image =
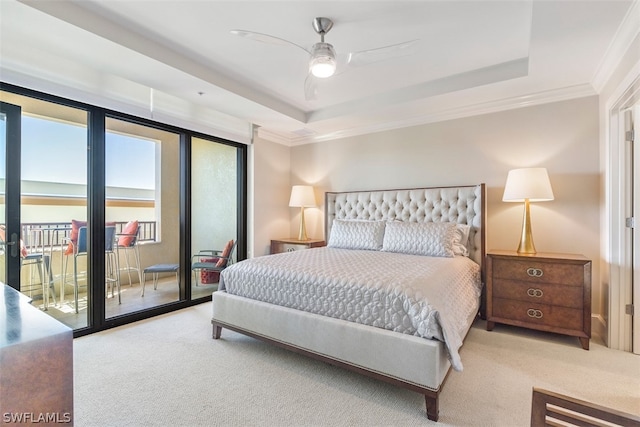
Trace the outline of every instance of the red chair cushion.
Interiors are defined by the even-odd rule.
[[[118,246],[125,247],[129,247],[132,243],[136,236],[135,235],[138,230],[139,224],[137,220],[134,220],[127,223],[122,231],[122,234],[126,234],[131,236],[119,236],[118,241]]]
[[[200,270],[200,282],[203,284],[210,284],[219,282],[219,271],[214,271]],[[203,258],[200,262],[210,262],[212,263],[221,261],[219,257],[215,257],[213,258]]]
[[[71,220],[72,226],[70,237],[70,241],[63,255],[69,255],[73,253],[74,249],[74,245],[77,244],[78,236],[79,232],[79,228],[87,225],[87,221]]]
[[[219,267],[225,267],[228,261],[228,258],[232,249],[234,242],[234,240],[229,240],[231,241],[228,241],[224,248],[222,253],[222,257],[217,260],[216,266]]]

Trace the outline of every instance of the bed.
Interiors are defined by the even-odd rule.
[[[481,289],[484,282],[485,230],[485,185],[466,186],[351,192],[329,192],[325,194],[325,235],[328,246],[254,258],[236,263],[223,271],[219,288],[213,295],[213,339],[220,339],[223,327],[335,365],[342,367],[424,394],[428,419],[437,421],[439,414],[439,396],[450,370],[462,371],[463,364],[458,351],[480,308]]]

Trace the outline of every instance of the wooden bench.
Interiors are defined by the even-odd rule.
[[[532,396],[531,427],[552,426],[613,426],[640,427],[640,416],[630,414],[604,407],[588,402],[534,387]]]

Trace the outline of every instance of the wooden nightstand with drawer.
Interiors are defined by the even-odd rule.
[[[581,255],[568,254],[540,253],[533,255],[519,255],[513,251],[492,251],[487,254],[486,287],[486,306],[487,330],[493,330],[495,323],[506,324],[578,337],[583,348],[588,351],[591,334],[591,261]]]
[[[299,240],[294,238],[284,238],[282,239],[277,239],[271,240],[271,248],[270,250],[271,254],[274,254],[312,248],[325,246],[325,240],[316,240],[312,239],[304,241]]]

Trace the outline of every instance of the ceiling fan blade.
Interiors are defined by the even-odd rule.
[[[317,92],[318,88],[317,84],[317,80],[310,71],[305,80],[304,84],[304,88],[305,100],[312,101],[317,99]]]
[[[230,31],[230,33],[238,36],[248,38],[257,41],[270,44],[285,45],[291,45],[297,47],[309,54],[311,53],[308,50],[301,46],[297,44],[281,38],[261,33],[251,31],[236,29]]]
[[[417,48],[419,39],[418,39],[378,48],[362,51],[349,53],[347,63],[352,66],[362,66],[381,61],[408,55],[415,53]]]

